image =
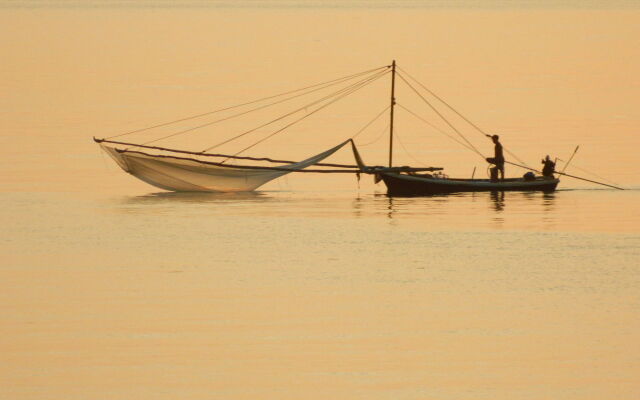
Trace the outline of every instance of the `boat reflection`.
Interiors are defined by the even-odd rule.
[[[180,214],[190,216],[210,217],[247,216],[278,218],[289,218],[386,219],[392,224],[415,224],[432,229],[465,228],[471,226],[493,229],[503,229],[513,226],[548,227],[557,224],[556,201],[563,193],[517,192],[471,192],[415,197],[390,197],[383,193],[359,194],[337,191],[313,192],[261,191],[241,193],[183,193],[163,192],[117,198],[118,212],[140,214]]]
[[[556,193],[544,193],[543,196],[543,206],[545,207],[545,211],[550,212],[548,211],[553,211],[555,204],[556,197]]]
[[[553,193],[529,192],[514,192],[497,191],[493,192],[470,192],[413,197],[392,197],[382,194],[374,195],[372,198],[374,209],[378,214],[384,213],[389,219],[415,218],[427,218],[434,222],[445,219],[450,222],[456,221],[460,224],[468,223],[473,219],[482,219],[484,215],[485,221],[491,221],[492,226],[502,226],[506,223],[524,218],[533,220],[537,218],[538,222],[547,223],[555,221],[553,217],[557,195]],[[357,209],[358,215],[366,214],[366,198],[359,200]],[[487,203],[491,206],[486,208]]]
[[[494,208],[495,211],[499,213],[503,211],[504,210],[505,202],[505,192],[503,191],[492,191],[494,192],[490,192],[490,200],[492,201]]]

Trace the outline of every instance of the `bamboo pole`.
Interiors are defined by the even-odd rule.
[[[394,117],[395,95],[395,86],[396,66],[396,62],[397,61],[393,60],[392,65],[392,70],[391,93],[390,118],[390,131],[389,154],[389,167],[392,167],[393,145],[393,139]]]
[[[601,185],[609,187],[620,190],[625,190],[623,188],[588,179],[560,172],[555,171],[554,173],[572,178],[581,180]],[[535,169],[518,164],[512,162],[506,161],[505,162],[505,163],[536,172],[541,173],[540,171]]]

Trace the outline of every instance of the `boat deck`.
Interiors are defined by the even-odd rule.
[[[381,176],[388,188],[388,194],[393,195],[418,195],[478,191],[540,191],[549,192],[554,191],[559,182],[557,178],[540,177],[530,180],[526,180],[523,178],[507,178],[503,180],[495,181],[487,179],[468,179],[439,177],[428,174],[409,174],[383,173]]]

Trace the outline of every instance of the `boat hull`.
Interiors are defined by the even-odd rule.
[[[435,194],[465,192],[492,191],[536,191],[551,192],[555,190],[560,179],[539,177],[534,180],[525,180],[521,178],[511,179],[495,182],[485,179],[459,179],[439,178],[417,175],[409,175],[393,173],[379,173],[387,188],[387,194],[391,196],[418,196]]]

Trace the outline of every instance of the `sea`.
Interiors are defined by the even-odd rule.
[[[0,399],[27,400],[195,399],[365,399],[369,400],[482,399],[634,400],[640,398],[640,231],[640,5],[634,1],[482,1],[358,0],[122,1],[0,0],[0,223]],[[509,160],[537,168],[547,154],[567,173],[624,189],[563,177],[556,192],[469,193],[423,197],[388,197],[384,186],[369,175],[292,173],[248,193],[174,193],[155,188],[123,172],[93,141],[208,112],[390,64],[395,59],[406,80],[422,83],[485,133],[499,134]],[[245,155],[301,160],[354,136],[363,160],[371,166],[388,163],[390,83],[389,75],[251,148]],[[404,81],[397,79],[393,165],[436,166],[452,177],[486,177],[488,163],[441,132],[450,129]],[[157,145],[192,150],[219,143],[285,111],[284,104],[241,120],[207,126],[159,141]],[[444,105],[418,89],[461,130],[447,133],[490,157],[494,144]],[[214,120],[209,115],[118,137],[138,143]],[[228,154],[272,133],[270,125],[218,149]],[[326,162],[355,163],[346,146]],[[526,171],[507,164],[506,176],[520,176]],[[438,127],[426,125],[407,109]]]

